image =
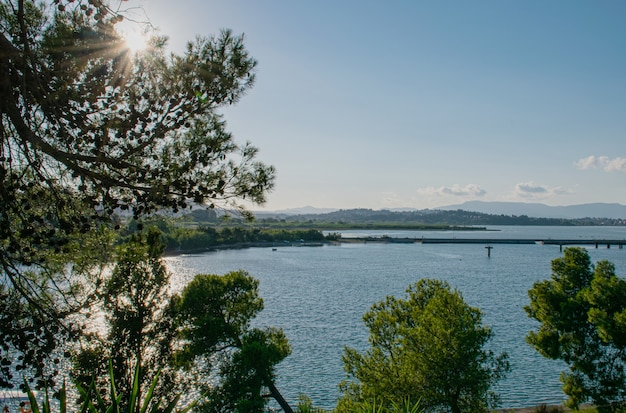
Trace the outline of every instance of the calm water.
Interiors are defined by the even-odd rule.
[[[260,292],[266,307],[257,320],[258,324],[284,328],[292,347],[292,355],[280,364],[278,386],[288,400],[294,403],[300,393],[309,395],[317,406],[332,409],[338,396],[337,385],[345,376],[341,359],[344,346],[354,347],[362,351],[367,348],[367,331],[360,319],[371,305],[389,295],[403,296],[406,287],[422,278],[435,278],[447,281],[462,293],[465,301],[483,311],[485,324],[491,326],[495,334],[491,347],[497,352],[509,353],[512,370],[496,389],[502,398],[503,407],[519,407],[544,403],[558,403],[564,398],[560,389],[559,375],[564,366],[560,363],[542,358],[525,343],[525,335],[537,325],[525,315],[523,307],[528,304],[527,292],[535,281],[550,278],[550,261],[562,255],[558,246],[526,245],[495,245],[488,259],[484,245],[381,244],[369,243],[318,247],[279,247],[276,252],[269,248],[231,250],[166,258],[173,275],[174,288],[180,289],[197,273],[221,274],[241,268],[260,280]],[[399,231],[343,231],[343,236],[446,237],[557,239],[600,238],[626,239],[626,227],[489,227],[497,232]],[[626,276],[626,249],[602,247],[588,249],[593,262],[606,259],[614,263],[618,275]]]

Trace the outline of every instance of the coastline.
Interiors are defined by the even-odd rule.
[[[250,242],[230,244],[213,245],[205,248],[187,249],[176,249],[166,250],[163,255],[166,256],[188,255],[199,254],[215,251],[235,249],[260,248],[298,247],[319,247],[321,246],[339,243],[339,241],[315,241],[293,242],[273,242]]]

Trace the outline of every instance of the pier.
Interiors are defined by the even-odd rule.
[[[441,238],[426,238],[422,239],[416,239],[415,242],[426,244],[446,243],[471,244],[529,244],[552,245],[559,245],[561,252],[564,246],[569,246],[576,245],[580,246],[593,245],[597,248],[600,246],[606,246],[607,249],[614,245],[618,246],[619,249],[623,249],[623,246],[626,242],[626,240],[594,239],[543,239],[539,240],[519,239],[477,239]]]
[[[532,244],[565,246],[570,245],[593,245],[597,248],[600,246],[605,246],[609,249],[611,245],[615,245],[622,249],[624,244],[626,244],[626,240],[594,239],[542,239],[538,240],[526,239],[509,239],[487,238],[478,238],[474,239],[470,238],[418,238],[413,242],[427,244],[477,244]]]
[[[596,248],[601,247],[611,248],[611,246],[616,246],[620,249],[623,249],[623,245],[626,244],[626,239],[524,239],[500,238],[460,238],[456,237],[452,238],[404,238],[382,237],[367,237],[363,238],[344,238],[343,241],[354,242],[354,241],[369,242],[404,243],[439,244],[483,244],[487,245],[500,244],[514,244],[527,245],[531,244],[550,245],[558,245],[561,249],[565,246],[570,246],[574,245],[581,246],[585,246],[592,245]]]

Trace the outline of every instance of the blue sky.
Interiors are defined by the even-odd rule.
[[[334,208],[432,208],[471,200],[539,202],[555,206],[595,202],[626,203],[626,1],[587,1],[565,0],[541,1],[278,1],[137,0],[155,27],[170,38],[169,46],[175,53],[183,50],[185,43],[198,35],[208,36],[226,28],[245,35],[247,48],[258,61],[256,86],[235,106],[223,111],[237,142],[250,141],[260,149],[259,158],[277,168],[276,187],[263,208],[273,210],[306,206]]]

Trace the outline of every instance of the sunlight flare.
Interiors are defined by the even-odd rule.
[[[148,44],[148,39],[146,34],[137,30],[130,30],[122,33],[126,47],[133,53],[139,53],[146,49]]]

